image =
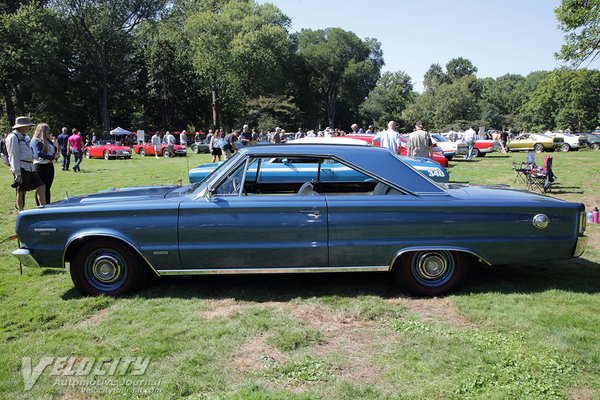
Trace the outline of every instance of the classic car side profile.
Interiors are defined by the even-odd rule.
[[[156,152],[154,146],[150,144],[144,143],[146,144],[135,144],[133,147],[134,152],[138,154],[142,157],[149,156],[155,156]],[[175,144],[173,148],[174,155],[179,156],[184,156],[188,153],[185,146]],[[160,147],[158,152],[158,156],[171,157],[167,144],[162,143]]]
[[[508,147],[510,151],[526,150],[527,151],[532,150],[538,153],[546,151],[552,151],[560,149],[564,144],[563,138],[557,137],[553,138],[543,134],[523,133],[512,139],[508,143]]]
[[[377,271],[390,273],[413,293],[429,296],[446,294],[462,285],[470,266],[479,263],[495,265],[563,260],[580,256],[586,246],[584,206],[532,193],[500,187],[437,183],[419,173],[387,149],[348,145],[273,145],[244,147],[200,182],[190,186],[148,187],[105,190],[96,194],[68,198],[37,209],[26,210],[18,215],[16,229],[21,247],[12,253],[25,265],[45,267],[69,267],[74,285],[84,294],[117,296],[135,289],[147,273],[159,275],[239,274]],[[318,165],[304,183],[286,179],[263,179],[263,167],[273,158],[298,160],[299,165],[309,161]],[[343,165],[364,179],[331,179],[329,168],[333,164]]]
[[[87,159],[94,158],[103,158],[106,160],[120,158],[131,158],[131,152],[129,146],[123,146],[119,145],[107,140],[105,141],[101,140],[96,144],[91,146],[87,146],[83,149],[83,153]]]

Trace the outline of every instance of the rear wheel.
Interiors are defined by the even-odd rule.
[[[431,250],[407,253],[402,256],[401,265],[395,269],[395,273],[396,279],[406,286],[412,293],[425,296],[433,296],[445,294],[457,288],[465,280],[468,270],[468,265],[466,257],[462,253],[456,252]]]
[[[108,150],[106,150],[103,152],[103,156],[105,160],[109,160],[110,156],[109,158],[109,154]]]
[[[534,145],[534,150],[536,153],[540,153],[544,152],[545,149],[543,145],[544,144],[538,143]]]
[[[144,148],[140,148],[139,153],[141,157],[145,157],[146,153],[145,149]]]
[[[593,143],[590,147],[594,150],[600,150],[600,143]]]
[[[567,152],[571,150],[571,146],[569,144],[565,143],[560,147],[560,150],[563,152]]]
[[[88,150],[86,150],[85,153],[85,157],[88,159],[92,158],[91,157],[90,151]]]
[[[473,148],[474,156],[475,158],[480,157],[484,156],[483,155],[483,153],[481,153],[481,151],[477,148]]]
[[[126,244],[110,239],[97,239],[85,244],[77,251],[70,264],[70,274],[75,287],[84,294],[117,296],[132,290],[141,283],[144,275],[144,268],[136,254]]]
[[[192,145],[192,152],[195,154],[199,154],[199,146],[197,145]]]

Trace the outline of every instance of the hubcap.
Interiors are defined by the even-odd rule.
[[[115,281],[120,275],[121,267],[118,260],[110,255],[104,255],[97,258],[94,262],[92,268],[92,272],[95,278],[104,283],[110,283]]]
[[[456,273],[457,266],[454,258],[451,252],[445,251],[425,251],[415,253],[411,260],[411,268],[413,277],[422,285],[433,288],[442,286],[452,279]]]

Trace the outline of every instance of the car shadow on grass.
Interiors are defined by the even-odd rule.
[[[243,301],[263,302],[336,296],[348,298],[364,296],[372,296],[387,298],[410,297],[409,293],[396,282],[392,274],[386,273],[350,273],[344,274],[325,273],[317,274],[243,275],[200,276],[180,277],[164,277],[154,279],[133,296],[147,298],[159,298],[164,297],[214,299],[230,298]],[[538,293],[550,290],[559,290],[577,293],[600,293],[600,264],[580,258],[559,262],[489,267],[481,265],[473,267],[462,289],[454,293],[455,295],[486,293]]]

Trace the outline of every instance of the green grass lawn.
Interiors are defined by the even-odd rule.
[[[408,297],[387,274],[327,274],[271,276],[230,276],[158,279],[133,295],[123,298],[83,297],[73,288],[68,271],[27,269],[20,275],[17,261],[9,254],[18,244],[10,239],[0,244],[0,398],[48,398],[71,399],[104,398],[277,399],[596,399],[600,398],[600,225],[587,226],[591,244],[582,258],[569,261],[473,270],[464,288],[450,297],[426,299]],[[108,187],[185,183],[189,168],[209,161],[208,154],[172,159],[135,156],[130,160],[83,160],[81,173],[57,171],[52,193],[54,199],[102,190]],[[34,367],[43,357],[72,357],[79,363],[88,358],[149,357],[150,361],[144,375],[55,376],[49,366],[30,391],[25,391],[21,360],[29,356]],[[566,200],[583,202],[588,209],[600,205],[600,152],[553,153],[555,172],[559,179],[552,195]],[[469,162],[460,160],[450,162],[451,180],[457,182],[515,185],[511,162],[525,160],[525,153],[495,154]],[[15,215],[10,173],[6,167],[0,177],[1,239],[14,235]],[[31,193],[26,197],[29,208],[34,202]]]

